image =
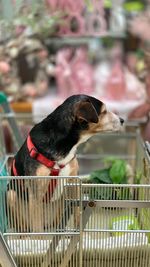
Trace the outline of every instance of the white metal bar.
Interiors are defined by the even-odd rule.
[[[9,249],[7,244],[1,233],[0,234],[0,266],[2,263],[2,266],[7,267],[17,267],[17,266],[10,251],[10,249]]]

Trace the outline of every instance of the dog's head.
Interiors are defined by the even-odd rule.
[[[112,112],[109,111],[106,106],[103,102],[93,97],[85,95],[74,95],[70,97],[62,104],[63,107],[62,114],[64,110],[65,111],[64,116],[64,125],[65,123],[65,119],[66,117],[66,121],[69,116],[69,123],[74,126],[73,127],[74,129],[78,129],[79,137],[79,143],[81,143],[85,141],[90,137],[95,134],[101,132],[105,132],[120,131],[124,122],[124,120]]]
[[[72,109],[72,116],[77,120],[79,124],[84,124],[89,127],[86,129],[92,133],[107,131],[119,131],[121,128],[124,122],[124,120],[112,112],[109,111],[106,106],[103,102],[93,97],[85,95],[74,95],[70,97],[64,102],[65,106],[67,105],[68,107]]]
[[[108,110],[105,104],[99,100],[93,97],[85,95],[74,95],[66,99],[60,106],[59,106],[46,118],[42,122],[38,124],[33,128],[32,133],[32,138],[34,134],[34,140],[38,139],[37,143],[41,132],[41,141],[46,135],[46,145],[43,149],[43,142],[40,142],[39,146],[41,150],[48,151],[51,157],[58,160],[58,158],[64,158],[70,153],[74,156],[76,149],[78,145],[86,141],[95,134],[101,132],[106,132],[119,131],[124,121],[116,115]],[[66,159],[65,164],[71,159],[71,156]]]

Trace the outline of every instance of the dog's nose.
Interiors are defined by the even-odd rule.
[[[124,121],[124,119],[123,118],[119,118],[120,120],[121,125],[123,125]]]

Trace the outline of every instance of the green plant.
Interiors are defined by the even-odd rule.
[[[142,172],[141,170],[137,170],[135,174],[135,183],[140,184],[142,177],[143,177]]]
[[[127,167],[126,169],[127,164],[126,161],[120,159],[110,158],[106,158],[104,162],[106,166],[104,169],[96,170],[94,171],[90,174],[89,183],[100,184],[127,184],[128,180],[127,173]],[[129,199],[130,195],[129,190],[128,188],[112,188],[106,187],[108,188],[102,187],[95,187],[90,189],[90,198],[95,199],[106,199],[104,200],[113,199]]]
[[[126,165],[127,165],[125,160],[117,159],[109,157],[104,160],[104,162],[106,166],[106,168],[94,171],[95,172],[92,172],[90,176],[90,180],[97,179],[97,181],[100,183],[113,184],[126,184],[127,182]]]

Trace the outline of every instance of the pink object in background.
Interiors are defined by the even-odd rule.
[[[59,34],[61,35],[72,36],[80,36],[84,34],[85,30],[85,22],[82,14],[83,12],[84,5],[84,1],[82,0],[75,0],[77,1],[69,0],[61,0],[61,8],[63,11],[64,9],[66,13],[64,25],[60,28]]]
[[[107,25],[104,14],[103,0],[89,0],[91,1],[90,5],[92,6],[92,11],[88,11],[88,8],[86,8],[85,0],[45,0],[45,2],[47,6],[50,11],[50,13],[61,12],[62,14],[62,19],[64,20],[59,30],[58,35],[67,36],[76,36],[93,35],[98,36],[105,33]]]
[[[122,45],[118,42],[117,41],[111,52],[112,70],[108,79],[108,81],[106,85],[106,97],[111,100],[120,100],[125,99],[126,91],[126,84],[125,75],[123,67],[122,58],[123,52]]]
[[[137,16],[134,17],[129,23],[129,28],[130,32],[141,39],[145,41],[149,41],[150,39],[150,30],[149,32],[150,24],[150,13],[148,8],[146,11],[142,13]]]
[[[72,49],[68,48],[63,48],[65,49],[61,49],[57,54],[56,58],[56,62],[55,75],[58,88],[58,93],[60,97],[65,98],[71,95],[71,89],[73,88],[72,77],[72,72],[70,64],[72,56]]]
[[[133,100],[138,101],[139,99],[139,101],[143,100],[143,103],[145,99],[146,101],[146,95],[145,84],[140,81],[136,76],[127,69],[125,67],[125,71],[126,87],[126,99],[129,100]]]
[[[0,61],[0,73],[5,74],[7,74],[10,70],[11,68],[9,64],[5,61]]]
[[[101,34],[104,34],[106,31],[106,22],[104,18],[105,17],[100,16],[100,14],[90,14],[87,19],[87,35],[98,36]]]
[[[81,14],[85,5],[84,0],[75,0],[77,1],[71,0],[59,0],[60,3],[61,1],[61,6],[62,10],[63,10],[65,6],[65,11],[69,12],[67,13],[70,14],[74,13],[78,14]]]
[[[106,95],[108,99],[115,100],[121,100],[125,98],[126,88],[125,79],[124,75],[123,68],[121,61],[118,59],[117,59],[114,64],[112,70],[111,74],[108,80],[106,87]]]
[[[81,12],[83,7],[84,7],[84,1],[82,0],[75,0],[77,1],[71,0],[45,0],[46,5],[50,8],[51,11],[61,11],[70,13],[74,12],[78,13],[76,12]]]
[[[89,94],[93,92],[94,90],[94,71],[92,67],[89,63],[88,60],[87,49],[83,48],[78,48],[75,53],[74,58],[72,49],[68,48],[65,49],[63,49],[58,52],[56,62],[57,64],[55,72],[55,75],[57,83],[59,96],[64,98],[69,96],[69,95],[81,93]]]
[[[88,59],[87,49],[81,47],[76,50],[76,53],[72,63],[72,74],[74,83],[74,87],[73,87],[75,91],[72,93],[80,93],[91,94],[94,90],[94,71],[92,66],[89,62]]]
[[[105,33],[106,32],[107,24],[104,15],[105,14],[104,11],[103,0],[98,1],[96,0],[92,0],[91,3],[93,7],[93,11],[92,12],[88,12],[86,16],[87,29],[86,33],[88,34],[86,35],[98,36]]]
[[[85,34],[85,23],[83,17],[79,14],[81,13],[73,13],[66,19],[67,21],[67,25],[65,29],[65,32],[64,29],[59,33],[64,33],[64,35],[69,36],[81,36]],[[73,24],[77,24],[76,25],[74,28]]]
[[[83,18],[80,14],[76,13],[74,13],[70,14],[71,15],[65,17],[65,21],[64,22],[62,26],[61,24],[61,26],[58,33],[61,36],[83,36],[85,33],[85,23]],[[73,24],[77,25],[74,28]]]

